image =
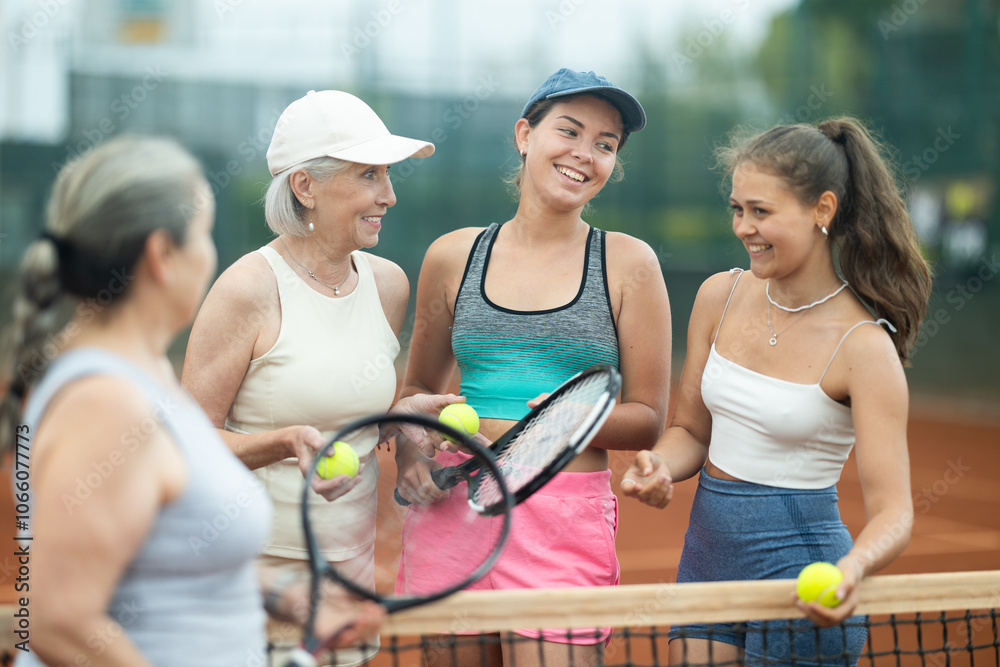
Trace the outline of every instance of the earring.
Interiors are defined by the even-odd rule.
[[[520,154],[522,158],[526,158],[526,149],[524,150],[522,150]]]
[[[308,230],[311,232],[313,232],[315,228],[314,229],[314,225],[312,221],[311,220],[308,224]]]
[[[821,226],[821,232],[825,235],[823,236],[828,236],[828,231],[826,226]]]

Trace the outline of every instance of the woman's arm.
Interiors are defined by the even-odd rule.
[[[408,278],[405,273],[398,265],[391,261],[369,253],[364,253],[372,269],[383,312],[395,336],[399,339],[405,319],[410,290]]]
[[[440,394],[446,390],[453,375],[456,364],[451,345],[451,329],[454,319],[453,309],[465,264],[474,241],[482,229],[468,228],[452,232],[438,239],[429,247],[422,265],[417,287],[416,314],[409,352],[408,364],[401,395],[404,399],[419,394]],[[396,459],[397,467],[397,487],[403,496],[415,502],[430,503],[446,497],[448,492],[438,489],[430,478],[430,471],[441,466],[404,437],[397,441]]]
[[[701,395],[701,381],[715,335],[716,329],[735,278],[728,272],[713,275],[700,288],[692,312],[688,329],[686,358],[679,387],[678,399],[670,426],[649,452],[639,452],[634,462],[624,476],[621,487],[624,494],[638,498],[642,502],[662,509],[668,504],[672,496],[672,482],[685,480],[697,474],[706,461],[711,437],[712,419]]]
[[[451,345],[451,330],[454,320],[454,306],[466,262],[474,240],[482,230],[474,227],[452,232],[438,239],[429,247],[424,259],[418,280],[415,321],[409,351],[408,363],[401,395],[404,397],[422,393],[439,394],[446,391],[453,375],[456,364]]]
[[[182,374],[182,383],[201,406],[226,443],[249,468],[255,469],[298,454],[305,443],[294,444],[294,434],[288,429],[256,434],[235,434],[224,429],[227,416],[255,353],[267,351],[257,349],[262,335],[274,339],[280,327],[281,313],[278,301],[276,280],[265,259],[256,253],[251,253],[238,261],[220,276],[209,292],[195,319],[187,346]],[[273,333],[265,331],[269,327],[275,328]]]
[[[159,428],[147,436],[149,422],[157,422],[155,410],[123,379],[103,376],[84,379],[66,388],[51,405],[36,435],[32,456],[35,530],[32,553],[32,648],[46,664],[80,664],[81,655],[90,664],[133,666],[149,664],[127,636],[129,619],[114,620],[106,611],[118,582],[142,546],[163,505],[177,497],[186,486],[188,472],[178,449]],[[86,497],[79,492],[81,474],[104,469],[97,486],[88,484]]]
[[[867,521],[850,552],[837,563],[845,577],[836,594],[842,603],[833,609],[813,603],[799,606],[818,624],[829,625],[838,623],[852,614],[858,602],[857,587],[862,579],[891,563],[905,548],[909,542],[913,521],[913,512],[906,432],[908,413],[908,391],[904,372],[890,337],[880,328],[865,325],[859,328],[848,337],[829,373],[845,373],[856,437],[855,453],[864,499]]]
[[[405,319],[409,293],[409,282],[403,270],[391,261],[368,254],[374,273],[382,307],[387,320],[395,335],[399,338]],[[390,413],[436,415],[446,406],[461,400],[459,396],[452,394],[421,394],[405,395],[397,400],[389,410]],[[430,441],[426,436],[424,429],[414,426],[401,426],[401,430],[405,432],[411,442],[428,455],[432,454],[439,443]],[[380,443],[398,435],[399,429],[380,432]],[[397,447],[402,446],[402,439],[397,439]],[[404,394],[401,387],[397,394]]]
[[[276,279],[265,259],[257,253],[250,253],[239,260],[219,277],[207,296],[196,318],[190,335],[182,373],[182,383],[201,406],[228,446],[248,468],[258,469],[289,457],[295,457],[304,476],[308,471],[315,455],[327,442],[313,425],[297,425],[256,434],[240,434],[225,430],[226,419],[253,358],[261,356],[272,346],[280,329],[281,315]],[[329,480],[316,478],[312,487],[330,501],[347,492],[360,478],[348,479],[343,475]]]
[[[645,242],[623,234],[608,233],[606,237],[609,288],[612,292],[612,303],[619,302],[617,325],[620,368],[623,380],[620,401],[590,446],[607,449],[637,450],[650,448],[664,432],[669,403],[672,336],[669,299],[657,256]]]

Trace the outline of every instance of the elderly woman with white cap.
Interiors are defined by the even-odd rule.
[[[408,278],[394,262],[360,251],[377,245],[384,215],[397,201],[388,175],[389,165],[411,157],[428,157],[435,151],[432,143],[391,135],[374,111],[360,99],[343,91],[312,92],[290,104],[279,118],[266,158],[273,178],[265,198],[265,218],[278,238],[235,262],[216,280],[193,325],[181,380],[205,410],[231,449],[262,481],[275,504],[272,535],[264,551],[264,562],[287,569],[290,580],[305,573],[307,556],[299,515],[303,476],[331,433],[353,419],[390,409],[396,396],[395,360],[409,295]],[[362,462],[358,475],[315,481],[313,501],[321,505],[312,514],[324,555],[359,582],[365,576],[374,583],[374,558],[378,433],[373,431],[351,441]],[[406,399],[392,409],[435,413],[460,397],[450,395]],[[371,654],[340,652],[339,665],[360,664],[371,658]]]

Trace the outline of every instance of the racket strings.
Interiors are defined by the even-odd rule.
[[[609,387],[607,378],[600,374],[584,377],[576,384],[568,388],[527,423],[523,429],[514,436],[498,457],[497,462],[509,490],[514,493],[528,484],[538,476],[540,471],[555,461],[576,442],[578,433],[592,424],[598,418],[600,411],[593,409],[608,397]],[[486,507],[500,500],[500,490],[495,478],[484,470],[474,502]]]

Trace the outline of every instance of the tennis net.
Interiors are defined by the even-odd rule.
[[[691,645],[691,651],[675,648],[674,661],[670,661],[667,630],[695,623],[710,623],[713,633],[729,633],[750,640],[752,636],[787,647],[781,659],[752,659],[748,651],[745,663],[765,665],[860,665],[864,667],[1000,667],[1000,572],[995,571],[875,576],[862,583],[857,617],[832,631],[843,636],[853,629],[867,630],[867,640],[859,650],[820,655],[798,653],[802,646],[815,645],[816,629],[803,620],[789,598],[795,583],[789,580],[692,584],[650,584],[603,588],[463,592],[437,603],[389,616],[381,634],[381,650],[371,667],[435,665],[458,667],[498,664],[491,661],[501,650],[508,658],[507,664],[624,667],[650,667],[662,665],[744,665],[744,659],[718,651],[705,659],[683,633],[674,646]],[[0,633],[0,665],[11,664],[13,607],[3,605],[0,612],[6,622]],[[613,626],[613,632],[607,641],[596,641],[593,627]],[[543,629],[550,641],[540,641],[525,629]],[[567,640],[578,640],[581,644],[558,644]],[[751,620],[767,623],[762,627],[750,624]]]
[[[415,666],[420,665],[492,665],[501,650],[510,664],[551,664],[589,666],[722,665],[847,665],[943,667],[977,665],[1000,667],[1000,627],[997,610],[1000,605],[1000,571],[875,576],[862,583],[856,618],[823,633],[803,618],[790,599],[795,582],[784,580],[690,584],[653,584],[605,588],[464,592],[436,604],[396,614],[388,619],[381,638],[382,650],[371,665]],[[733,635],[748,643],[745,657],[713,642],[714,651],[701,654],[686,625],[710,623],[709,636]],[[606,642],[596,641],[595,627],[612,626],[614,630]],[[669,657],[667,632],[672,626],[681,633]],[[538,629],[554,641],[544,642],[523,629]],[[558,644],[573,639],[577,644]]]

